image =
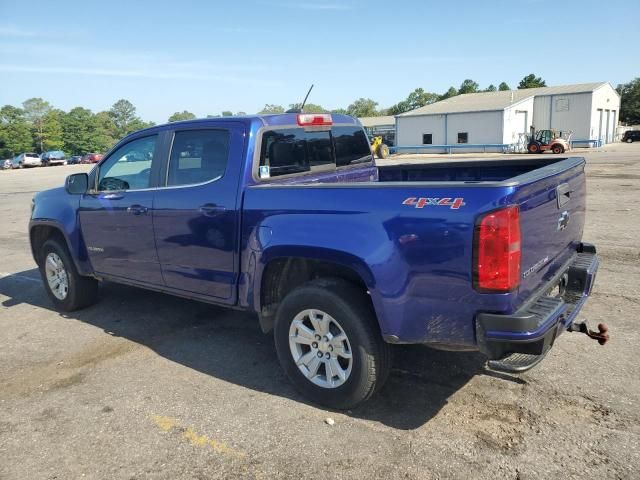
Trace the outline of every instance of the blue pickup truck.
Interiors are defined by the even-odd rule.
[[[575,329],[574,320],[591,291],[598,265],[595,246],[582,242],[586,197],[584,159],[548,157],[493,161],[465,161],[376,167],[365,132],[357,120],[345,115],[291,113],[177,122],[136,132],[121,140],[90,173],[71,174],[63,187],[41,192],[34,197],[29,228],[31,247],[49,297],[59,310],[70,311],[91,305],[97,300],[99,281],[111,281],[254,312],[264,332],[273,332],[278,357],[291,382],[314,402],[336,408],[349,408],[369,398],[384,383],[392,363],[392,343],[418,343],[449,350],[477,350],[488,356],[490,369],[512,372],[525,371],[540,362],[562,331]]]

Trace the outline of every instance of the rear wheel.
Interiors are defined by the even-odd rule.
[[[377,150],[377,154],[379,158],[384,159],[388,157],[390,152],[389,153],[389,148],[385,143],[381,144],[380,145]]]
[[[55,239],[50,239],[44,243],[40,257],[40,272],[48,295],[58,310],[65,311],[72,311],[89,306],[97,301],[98,295],[98,282],[94,278],[80,276],[65,246]]]
[[[557,144],[552,147],[553,154],[560,154],[565,152],[564,147],[561,145]]]
[[[313,402],[332,408],[343,409],[351,408],[370,398],[385,381],[391,366],[391,346],[383,341],[367,294],[355,286],[339,279],[317,279],[297,288],[287,295],[280,305],[276,315],[274,337],[279,360],[288,377],[299,391]]]

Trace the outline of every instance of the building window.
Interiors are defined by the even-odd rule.
[[[430,134],[423,134],[422,137],[422,144],[428,145],[432,144],[432,134],[428,133]]]
[[[555,110],[556,112],[567,111],[569,110],[569,99],[567,98],[557,98],[556,101]]]
[[[465,144],[468,143],[468,132],[458,132],[457,141],[457,143],[461,144]]]

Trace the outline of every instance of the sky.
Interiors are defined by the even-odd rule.
[[[26,99],[39,96],[65,111],[80,105],[96,112],[107,109],[121,97],[133,102],[144,121],[165,122],[173,112],[187,110],[201,117],[226,111],[254,113],[267,104],[287,105],[301,101],[312,82],[315,86],[308,101],[329,108],[345,108],[358,97],[371,97],[383,108],[399,102],[417,87],[440,93],[470,77],[484,87],[506,81],[513,89],[526,74],[535,73],[551,85],[604,81],[616,85],[640,76],[638,54],[629,55],[629,47],[636,46],[640,0],[485,0],[432,1],[428,0],[170,0],[80,0],[0,0],[0,104],[20,105]]]

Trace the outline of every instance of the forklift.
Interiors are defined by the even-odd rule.
[[[383,136],[375,136],[370,139],[370,144],[372,152],[379,158],[383,159],[388,157],[390,153],[389,148],[383,141]]]
[[[541,153],[550,150],[555,154],[561,154],[571,149],[569,142],[560,135],[553,129],[540,130],[536,132],[534,127],[531,125],[531,134],[529,137],[527,148],[528,153],[533,154]]]

